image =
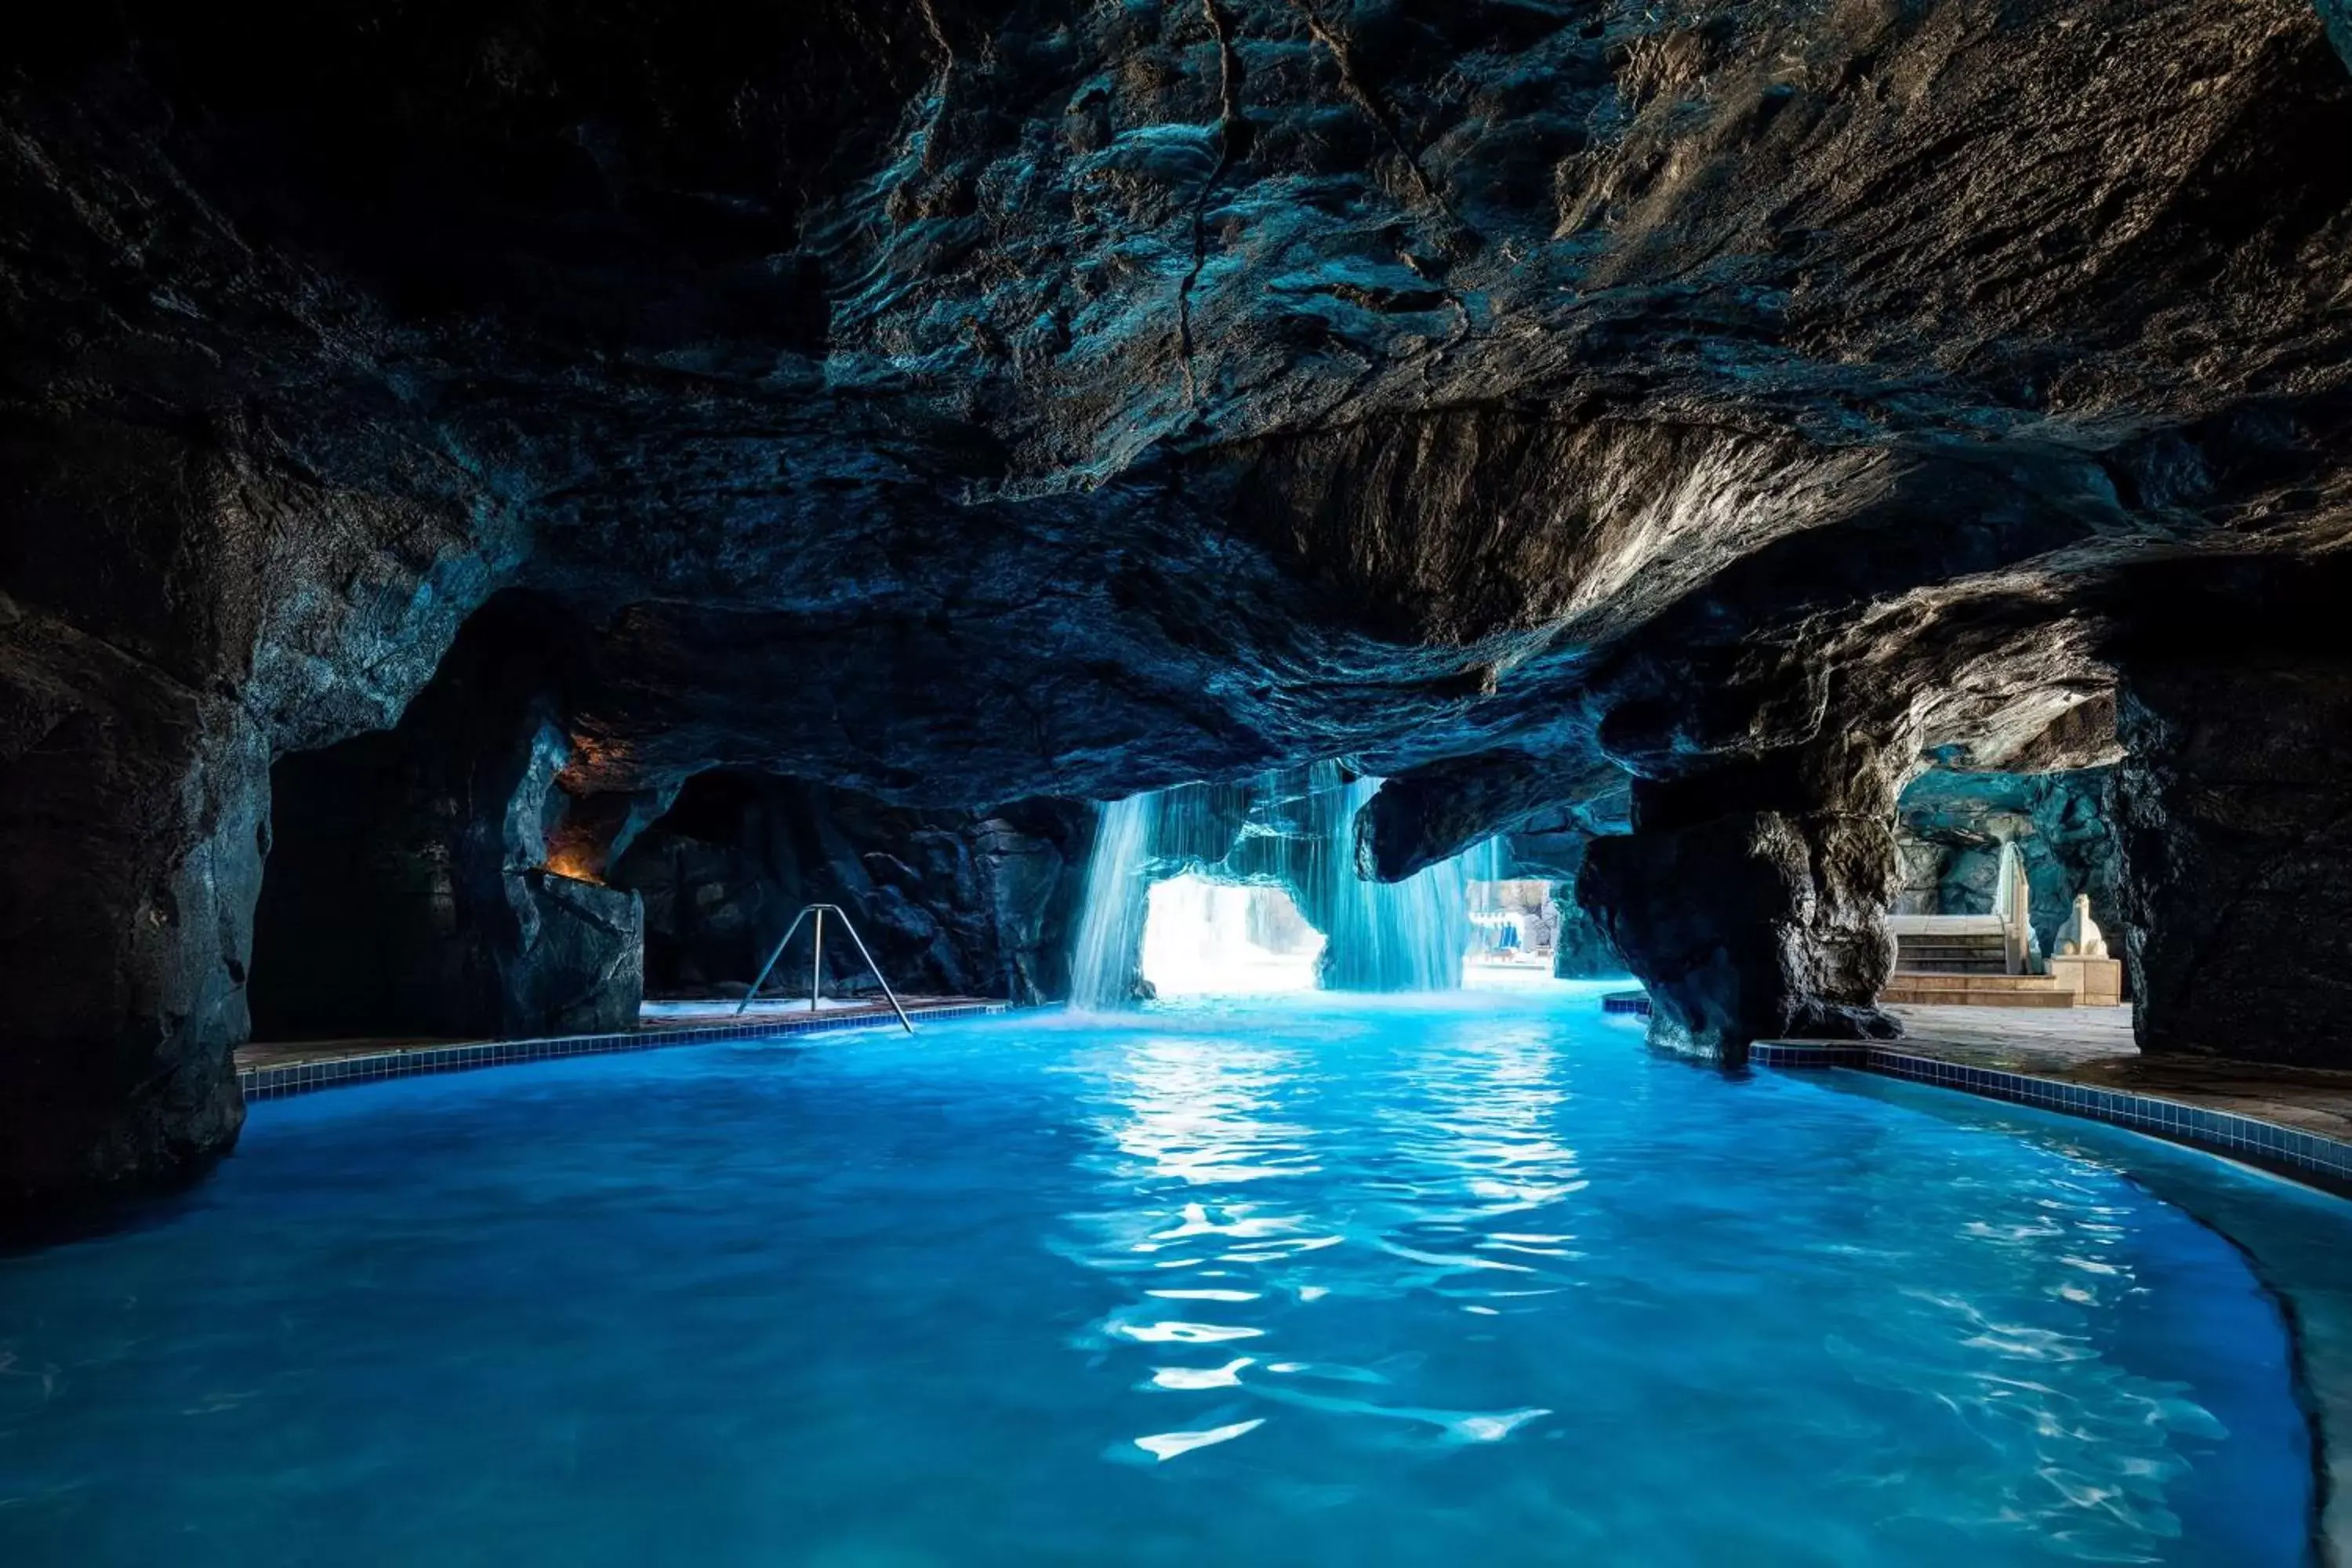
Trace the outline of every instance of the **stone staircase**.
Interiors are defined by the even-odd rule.
[[[1999,917],[1895,916],[1888,921],[1896,943],[1895,969],[1879,1001],[1891,1005],[2065,1008],[2077,1005],[2077,985],[2063,976],[2011,973],[2006,925]]]
[[[1914,974],[2006,974],[2005,936],[1997,927],[1988,931],[1896,932],[1896,972]]]

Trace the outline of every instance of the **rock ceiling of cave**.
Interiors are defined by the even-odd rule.
[[[2105,700],[2131,574],[2210,555],[2293,563],[2329,557],[2345,531],[2352,288],[2352,78],[2304,0],[2103,0],[2012,6],[1286,0],[1104,5],[827,2],[658,16],[594,5],[564,20],[499,4],[425,19],[395,6],[93,18],[24,59],[0,96],[10,470],[43,510],[11,547],[16,667],[62,669],[94,638],[208,700],[226,693],[281,751],[389,723],[484,603],[560,656],[582,790],[630,791],[727,763],[942,804],[1116,791],[1347,754],[1384,773],[1435,767],[1506,815],[1622,796],[1624,772],[1667,779],[1847,731],[1987,765],[2105,761],[2113,731],[2067,739],[2067,715]],[[194,584],[170,597],[96,560],[122,549]]]

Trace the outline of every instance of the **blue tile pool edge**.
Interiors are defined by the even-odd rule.
[[[247,1102],[416,1074],[452,1071],[573,1056],[898,1026],[896,1017],[887,1012],[846,1017],[806,1016],[715,1026],[647,1029],[397,1049],[341,1058],[238,1069],[236,1080]],[[925,1008],[909,1007],[909,1017],[922,1021],[998,1015],[1009,1010],[1003,1003],[972,1003]]]
[[[1844,1068],[1870,1071],[2105,1122],[2304,1177],[2339,1192],[2352,1189],[2352,1143],[2225,1111],[2218,1111],[2137,1092],[2095,1087],[2003,1069],[1970,1066],[1866,1043],[1764,1041],[1750,1046],[1750,1064],[1788,1068]]]

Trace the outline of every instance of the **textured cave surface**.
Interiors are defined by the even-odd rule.
[[[1887,1038],[1900,1027],[1874,1004],[1894,966],[1894,942],[1883,921],[1896,884],[1894,771],[1885,752],[1849,735],[1678,780],[1638,780],[1633,792],[1632,831],[1592,840],[1577,884],[1578,897],[1651,993],[1654,1039],[1671,1047],[1736,1060],[1759,1037]]]
[[[1211,5],[836,0],[776,7],[165,5],[83,7],[22,44],[0,95],[0,949],[19,1007],[0,1054],[0,1194],[12,1204],[185,1174],[236,1136],[228,1050],[288,995],[253,928],[266,856],[340,834],[353,888],[407,867],[401,921],[463,918],[421,938],[467,1016],[540,1027],[626,994],[624,890],[546,876],[528,851],[605,876],[691,779],[718,767],[800,782],[887,835],[947,832],[971,872],[843,836],[907,866],[961,975],[1001,963],[956,917],[986,881],[988,802],[1091,799],[1339,758],[1392,783],[1360,826],[1359,862],[1391,877],[1490,835],[1572,826],[1591,840],[1572,874],[1595,926],[1655,996],[1664,1036],[1727,1051],[1762,1033],[1878,1031],[1896,791],[1922,767],[2038,773],[2116,763],[2142,1034],[2149,1047],[2347,1060],[2331,991],[2338,927],[2284,912],[2336,887],[2344,784],[2327,693],[2347,637],[2317,616],[2290,647],[2221,639],[2143,585],[2143,566],[2180,561],[2240,616],[2344,542],[2352,331],[2352,86],[2336,0],[2050,0],[1801,6],[1783,0],[1215,0]],[[383,751],[381,823],[408,854],[356,847],[311,785],[274,833],[270,787],[350,746]],[[407,719],[472,617],[530,674],[478,713]],[[2302,704],[2242,778],[2206,706],[2278,688]],[[830,848],[767,864],[778,889],[849,872]],[[285,874],[285,895],[339,902],[318,867]]]
[[[1628,973],[1628,966],[1598,922],[1583,912],[1575,900],[1572,882],[1557,888],[1555,904],[1562,918],[1555,938],[1553,973],[1559,979],[1595,979],[1620,977]]]
[[[738,771],[716,770],[689,781],[669,811],[635,838],[609,872],[613,882],[644,899],[647,989],[657,995],[741,994],[799,911],[813,901],[840,905],[893,988],[916,994],[982,996],[1027,1006],[1068,994],[1069,950],[1093,828],[1093,812],[1085,803],[1034,799],[975,813],[897,807],[853,792]],[[826,952],[826,994],[873,992],[874,981],[848,942],[836,931]],[[803,936],[769,983],[769,993],[794,994],[807,985],[809,948]]]
[[[2323,563],[2246,562],[2219,572],[2202,563],[2156,563],[2137,592],[2197,636],[2150,636],[2119,644],[2118,734],[2126,753],[2114,780],[2124,872],[2125,959],[2143,1049],[2342,1067],[2352,1058],[2345,1008],[2352,981],[2352,803],[2345,790],[2352,758],[2352,663],[2340,644],[2352,570],[2332,559]]]

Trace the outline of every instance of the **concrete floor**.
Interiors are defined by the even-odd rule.
[[[1906,1034],[1897,1047],[1942,1059],[2141,1092],[2340,1139],[2352,1140],[2352,1071],[2262,1066],[2221,1058],[2143,1057],[2133,1039],[2130,1006],[2061,1009],[1898,1005],[1887,1009],[1902,1021]]]
[[[796,997],[764,997],[752,1003],[738,1016],[739,1001],[727,999],[647,1000],[640,1005],[640,1027],[675,1027],[759,1022],[805,1016],[812,1012],[807,996]],[[824,997],[815,1010],[822,1016],[852,1016],[888,1010],[888,1004],[878,997]],[[927,996],[901,996],[901,1003],[908,1007],[965,1004],[975,998]]]
[[[1895,1005],[1885,1009],[1904,1022],[1906,1047],[1934,1047],[1927,1053],[1978,1064],[2033,1071],[2103,1058],[2137,1055],[2130,1007],[2020,1008],[1988,1006]]]

